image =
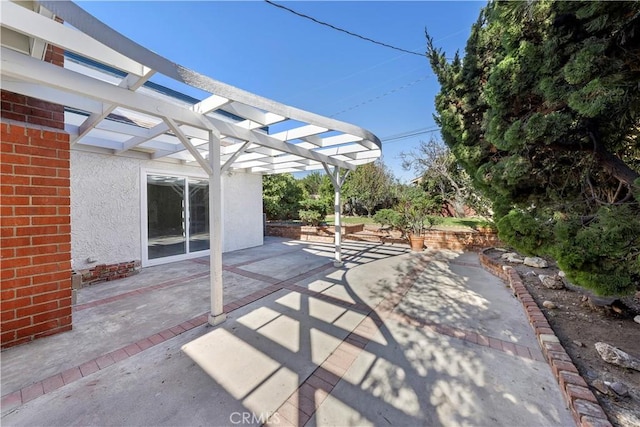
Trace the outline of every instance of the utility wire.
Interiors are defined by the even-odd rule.
[[[396,92],[414,85],[426,79],[430,76],[424,76],[420,78],[399,87],[397,87],[382,94],[342,110],[329,116],[333,118],[334,117],[362,106],[375,101],[392,94]]]
[[[378,45],[400,51],[406,53],[423,57],[425,57],[425,53],[421,53],[404,49],[363,36],[341,28],[335,26],[305,14],[296,11],[280,4],[275,3],[269,0],[263,0],[268,4],[287,11],[292,13],[298,16],[312,21],[319,24],[347,34]]]
[[[332,85],[333,84],[346,80],[355,76],[372,70],[380,67],[384,65],[402,58],[406,54],[401,54],[392,58],[379,63],[373,65],[367,68],[361,69],[350,74],[339,78],[332,81],[326,82],[320,85],[302,92],[298,92],[292,99],[298,99],[303,97],[310,92],[312,92]],[[451,33],[436,40],[433,42],[438,42],[455,36],[468,30],[466,29],[462,29],[452,33]]]
[[[381,143],[386,143],[400,140],[415,136],[436,132],[441,128],[437,127],[435,128],[428,128],[418,129],[414,131],[409,131],[404,133],[391,136],[385,138],[381,138]]]

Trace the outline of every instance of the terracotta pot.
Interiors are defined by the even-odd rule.
[[[423,250],[424,246],[425,237],[423,236],[410,235],[409,238],[410,242],[411,250],[416,252],[420,252]]]

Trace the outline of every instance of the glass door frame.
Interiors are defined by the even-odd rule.
[[[188,183],[189,179],[208,180],[208,175],[192,173],[187,174],[179,172],[157,169],[141,168],[140,179],[140,196],[141,240],[141,259],[143,267],[158,265],[184,260],[203,257],[210,255],[210,249],[189,253],[189,234],[190,216]],[[157,175],[174,177],[184,179],[185,183],[185,202],[183,215],[185,223],[183,224],[185,235],[185,246],[187,253],[183,254],[169,256],[149,259],[148,240],[148,205],[147,184],[149,175]]]

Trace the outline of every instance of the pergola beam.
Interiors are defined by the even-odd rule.
[[[214,117],[201,115],[190,109],[136,92],[132,92],[106,82],[98,81],[90,77],[47,63],[33,59],[2,46],[2,71],[6,76],[28,80],[32,82],[72,93],[83,94],[106,103],[119,105],[129,109],[160,118],[171,117],[177,122],[189,125],[201,129],[214,128],[219,130],[222,134],[231,136],[242,140],[250,140],[260,145],[348,169],[355,167],[344,161],[337,160],[330,157],[277,140],[257,130],[244,129]]]
[[[210,175],[213,173],[212,166],[209,164],[207,162],[201,154],[193,145],[189,139],[182,131],[179,127],[174,120],[169,117],[164,117],[163,119],[165,122],[174,133],[184,146],[206,172]],[[214,165],[213,168],[219,168],[219,162],[218,165]]]
[[[29,45],[30,51],[30,55],[35,58],[42,60],[45,58],[47,43],[41,39],[31,38]],[[36,6],[36,12],[43,16],[50,19],[54,17],[52,13],[43,7],[41,6]]]
[[[103,106],[103,111],[100,113],[93,113],[79,126],[78,133],[71,141],[72,145],[85,136],[102,121],[117,108],[117,104],[111,104]],[[139,77],[129,73],[120,83],[118,87],[124,88],[135,91],[143,85],[156,72],[154,70],[150,70],[143,76]]]
[[[380,148],[380,143],[377,137],[369,132],[354,125],[282,104],[221,82],[176,64],[141,46],[106,26],[74,3],[42,0],[38,2],[84,33],[105,45],[125,54],[129,58],[175,80],[203,90],[264,111],[287,118],[319,126],[362,137],[359,143],[369,149]]]
[[[245,149],[252,143],[250,141],[246,141],[235,153],[232,154],[230,158],[226,160],[224,164],[221,168],[221,173],[222,173],[226,172],[240,155],[244,153]]]
[[[54,103],[61,104],[67,106],[72,106],[80,110],[92,113],[101,111],[103,103],[95,100],[84,97],[78,94],[74,94],[50,87],[46,87],[36,83],[20,81],[3,75],[0,80],[0,84],[4,90],[16,93]]]
[[[44,40],[49,43],[101,62],[107,60],[109,64],[123,71],[141,76],[147,73],[148,68],[87,35],[66,26],[53,20],[12,2],[2,1],[2,21],[4,26],[34,39]],[[49,5],[44,5],[49,10],[53,10]]]

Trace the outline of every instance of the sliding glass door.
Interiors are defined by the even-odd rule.
[[[188,179],[189,195],[189,251],[193,252],[210,249],[209,218],[209,191],[208,180]]]
[[[191,178],[156,174],[146,174],[146,184],[147,260],[156,260],[165,258],[178,259],[200,251],[209,250],[209,216],[208,181],[204,179]]]

